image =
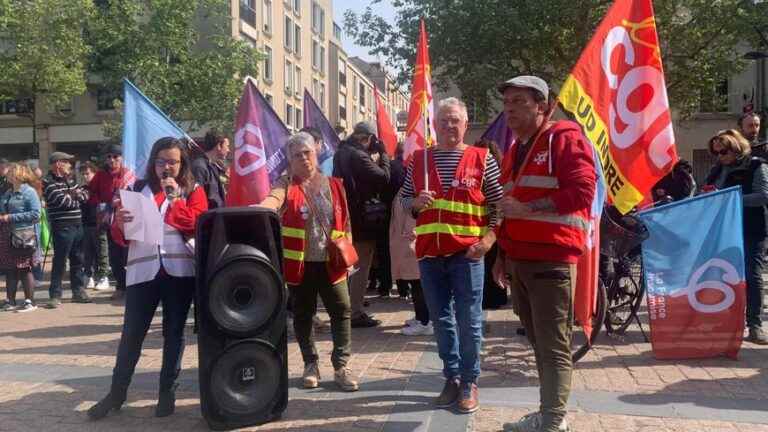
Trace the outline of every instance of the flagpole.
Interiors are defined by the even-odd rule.
[[[428,158],[428,152],[427,154],[429,140],[428,138],[430,130],[429,125],[428,116],[426,110],[426,104],[422,104],[422,115],[424,122],[424,155],[423,159],[424,169],[424,183],[425,191],[429,191],[429,181]]]

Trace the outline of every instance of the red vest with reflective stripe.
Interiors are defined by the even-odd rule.
[[[291,183],[286,193],[285,209],[281,218],[282,226],[283,251],[284,255],[283,266],[285,279],[288,284],[297,285],[302,282],[304,273],[304,257],[306,241],[306,219],[310,214],[309,208],[306,204],[304,195],[298,183]],[[345,229],[348,219],[348,212],[341,178],[329,177],[329,183],[331,190],[333,214],[333,223],[331,236],[337,238],[346,235]],[[333,269],[329,267],[328,272],[331,283],[337,283],[346,278],[348,269]]]
[[[539,212],[524,217],[506,218],[502,223],[500,235],[509,241],[550,244],[569,248],[584,249],[589,226],[589,208],[584,208],[573,213],[563,214]],[[547,197],[559,189],[558,179],[553,170],[551,158],[551,140],[555,139],[553,134],[544,133],[533,146],[526,165],[522,169],[518,183],[511,195],[519,201],[525,203]],[[500,180],[508,195],[512,182],[512,167],[515,156],[514,151],[509,151],[505,157]]]
[[[416,223],[416,258],[443,256],[447,256],[466,249],[478,241],[487,232],[488,220],[485,197],[482,191],[487,149],[474,147],[468,147],[464,150],[451,185],[444,194],[437,170],[433,151],[427,151],[429,175],[429,190],[435,192],[435,200],[433,205],[419,213]],[[419,150],[414,153],[412,177],[415,195],[425,190],[424,181],[424,150]]]

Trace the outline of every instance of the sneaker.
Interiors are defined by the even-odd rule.
[[[401,334],[408,336],[414,336],[433,335],[434,331],[433,326],[431,322],[425,325],[421,324],[420,322],[416,322],[416,323],[410,326],[403,327],[401,330]]]
[[[466,382],[462,382],[460,388],[460,393],[457,404],[457,410],[461,413],[467,414],[474,412],[479,408],[478,393],[478,389],[476,383]]]
[[[312,362],[305,365],[304,371],[302,377],[303,388],[310,389],[317,388],[319,384],[319,381],[321,378],[318,365],[316,362]]]
[[[404,324],[407,327],[412,326],[417,323],[421,324],[420,323],[420,321],[415,318],[413,318],[405,321]]]
[[[52,298],[47,302],[46,307],[50,309],[55,309],[62,304],[61,299],[57,298],[53,297],[55,298]]]
[[[758,327],[750,327],[748,335],[746,339],[748,341],[758,345],[768,345],[768,338],[762,328]]]
[[[15,304],[16,303],[6,302],[2,307],[0,310],[7,312],[15,311],[17,309],[17,305]]]
[[[95,283],[94,279],[92,277],[88,277],[87,283],[86,286],[87,289],[94,289],[96,284]]]
[[[447,408],[453,405],[456,401],[458,399],[460,383],[458,378],[447,379],[440,394],[436,399],[434,403],[436,407],[441,408]]]
[[[96,283],[94,288],[98,291],[105,291],[110,289],[110,285],[109,280],[107,277],[103,277],[99,279],[98,283]]]
[[[542,420],[540,412],[533,412],[535,413],[530,413],[522,417],[518,422],[512,423],[507,423],[503,425],[503,431],[508,432],[540,432],[542,425]],[[572,431],[564,418],[558,428],[558,432],[569,432]]]
[[[343,391],[350,392],[358,391],[359,387],[358,382],[352,378],[352,373],[347,367],[343,367],[336,370],[334,374],[334,381]]]
[[[27,299],[24,304],[24,305],[17,309],[16,312],[19,313],[28,312],[33,311],[37,309],[37,306],[34,305],[32,301]]]
[[[375,327],[381,324],[381,321],[374,318],[364,313],[359,316],[351,319],[351,328],[366,328]]]
[[[91,303],[94,301],[92,299],[83,293],[83,294],[76,296],[75,295],[72,299],[72,303],[80,303],[84,304]]]

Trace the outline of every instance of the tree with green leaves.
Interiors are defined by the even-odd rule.
[[[497,95],[494,90],[496,82],[518,74],[537,74],[558,87],[565,79],[608,8],[614,2],[607,0],[524,0],[512,2],[501,0],[391,0],[397,12],[395,24],[390,24],[369,7],[361,14],[345,12],[345,30],[357,44],[370,48],[370,53],[387,59],[388,64],[399,71],[399,79],[403,84],[410,79],[418,34],[418,19],[424,18],[427,26],[434,82],[444,88],[456,84],[466,101],[475,105],[481,114],[489,115]],[[697,111],[702,97],[712,90],[718,82],[742,70],[746,63],[737,47],[743,42],[758,43],[755,27],[764,29],[768,20],[768,3],[751,0],[655,0],[654,7],[671,107],[685,116]]]
[[[88,26],[88,40],[93,48],[89,68],[101,81],[101,85],[110,89],[121,89],[123,77],[128,78],[174,120],[186,122],[193,131],[208,125],[226,131],[232,128],[236,106],[246,74],[256,76],[261,56],[257,50],[245,42],[236,40],[231,35],[230,0],[110,0],[101,2]],[[106,134],[117,137],[121,132],[118,115],[116,127],[115,122],[105,128]]]
[[[0,75],[0,98],[20,99],[30,101],[27,115],[32,119],[33,137],[36,129],[35,110],[43,109],[54,110],[75,96],[84,93],[86,89],[86,71],[89,48],[82,35],[82,30],[93,8],[93,0],[0,0],[0,64],[2,68]],[[33,149],[33,156],[37,155]]]

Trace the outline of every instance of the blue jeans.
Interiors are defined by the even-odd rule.
[[[446,379],[460,377],[462,382],[476,382],[480,374],[480,355],[482,339],[482,302],[484,279],[484,260],[472,260],[465,257],[466,252],[462,251],[450,256],[420,259],[419,264],[423,292],[431,320],[433,324],[440,357],[444,363],[443,373]]]
[[[49,294],[50,298],[61,298],[62,294],[62,290],[61,286],[67,260],[69,260],[70,280],[70,287],[74,298],[87,296],[84,290],[85,286],[85,278],[83,266],[83,253],[82,249],[83,233],[83,229],[82,225],[73,224],[69,225],[51,225],[51,232],[53,239],[53,247],[54,253],[51,274],[51,280],[49,290]]]
[[[112,378],[112,390],[124,394],[130,383],[140,356],[143,343],[159,303],[163,305],[162,329],[163,337],[163,351],[160,375],[160,391],[172,390],[180,371],[182,355],[184,350],[184,330],[189,309],[195,292],[194,285],[194,278],[181,278],[158,274],[153,280],[128,287],[126,293],[126,302],[123,328]]]

